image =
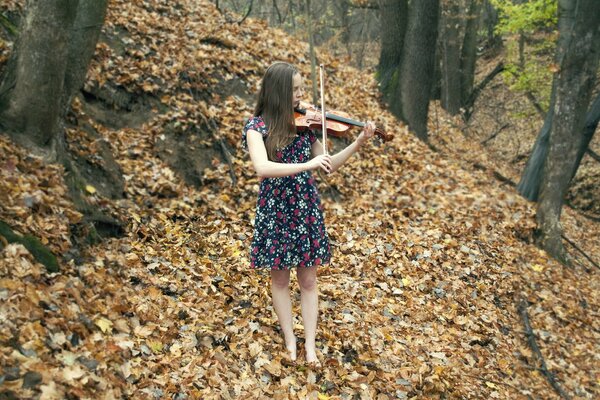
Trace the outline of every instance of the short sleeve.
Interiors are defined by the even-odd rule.
[[[251,117],[247,122],[244,127],[242,131],[242,148],[247,151],[248,150],[247,141],[247,134],[248,130],[254,130],[260,132],[264,139],[267,135],[268,131],[262,117],[258,116],[259,117]]]

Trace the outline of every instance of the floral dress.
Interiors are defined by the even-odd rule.
[[[266,268],[284,270],[296,267],[310,267],[329,263],[331,257],[328,236],[325,228],[320,197],[310,171],[305,171],[290,176],[262,179],[257,200],[254,234],[250,252],[251,268]],[[311,146],[317,139],[311,130],[304,134],[300,134],[288,145],[276,154],[283,163],[303,163],[311,160]],[[247,131],[251,129],[260,132],[266,138],[268,130],[261,116],[250,118],[243,129],[242,140],[243,148],[247,150]]]

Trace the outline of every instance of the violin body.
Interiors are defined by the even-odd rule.
[[[343,137],[348,135],[349,131],[353,126],[364,127],[366,123],[354,120],[349,118],[348,114],[340,111],[330,111],[326,113],[326,124],[327,134],[338,137]],[[295,123],[298,131],[303,131],[307,129],[315,129],[322,130],[323,128],[321,111],[316,108],[316,107],[301,103],[299,108],[294,109]],[[374,134],[378,136],[384,141],[388,141],[394,137],[387,133],[382,129],[377,127]]]

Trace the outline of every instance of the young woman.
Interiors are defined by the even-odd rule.
[[[296,338],[293,331],[291,302],[289,288],[290,270],[296,268],[301,294],[301,307],[304,326],[306,362],[318,365],[315,343],[318,311],[317,266],[329,263],[331,255],[318,192],[311,171],[321,169],[326,173],[334,172],[373,135],[375,126],[370,121],[356,140],[342,151],[332,156],[324,153],[323,146],[311,130],[303,134],[297,133],[294,121],[294,107],[298,106],[304,94],[302,77],[294,66],[283,62],[276,62],[268,68],[263,78],[253,118],[249,119],[243,130],[242,140],[244,148],[248,149],[254,167],[261,180],[257,203],[255,225],[250,257],[252,268],[268,268],[271,272],[271,288],[273,303],[285,340],[287,350],[292,361],[296,360]]]

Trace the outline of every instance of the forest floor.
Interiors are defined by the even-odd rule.
[[[572,268],[558,264],[532,244],[535,206],[517,195],[513,187],[498,180],[495,171],[516,181],[518,168],[510,168],[433,103],[429,128],[438,153],[421,143],[381,105],[372,71],[358,71],[324,55],[318,60],[328,67],[328,101],[333,109],[350,110],[357,118],[379,120],[395,138],[390,143],[368,145],[336,174],[320,182],[334,263],[319,270],[320,306],[318,348],[323,367],[318,370],[285,363],[282,339],[270,301],[268,274],[248,269],[248,256],[258,181],[240,144],[240,130],[250,113],[261,73],[274,59],[292,62],[309,78],[308,45],[253,19],[239,25],[219,13],[210,1],[130,1],[112,0],[103,37],[91,67],[86,88],[114,85],[140,98],[153,98],[162,105],[147,110],[147,119],[139,122],[124,110],[116,110],[127,124],[117,127],[99,116],[111,112],[80,98],[73,109],[78,121],[92,124],[110,146],[125,175],[126,197],[114,200],[102,196],[90,181],[86,186],[89,203],[127,221],[124,237],[106,240],[71,256],[74,238],[70,229],[81,217],[68,198],[61,167],[49,166],[0,135],[0,218],[20,232],[33,234],[63,259],[61,273],[48,274],[21,245],[3,245],[0,260],[0,399],[242,398],[387,399],[400,398],[557,399],[529,345],[519,304],[524,304],[540,351],[559,385],[573,398],[592,399],[600,396],[600,283],[597,269],[572,247],[567,247],[576,260]],[[231,165],[215,157],[202,175],[202,187],[191,187],[160,155],[156,148],[171,135],[186,139],[202,128],[204,118],[216,121],[220,129],[211,142],[219,140],[232,151]],[[566,207],[562,219],[565,235],[596,262],[600,260],[599,224]],[[71,150],[93,159],[94,145],[73,125],[66,134]],[[293,282],[297,335],[303,338],[295,276]],[[491,125],[481,131],[479,138],[496,129]],[[5,7],[20,7],[18,0]]]

